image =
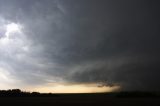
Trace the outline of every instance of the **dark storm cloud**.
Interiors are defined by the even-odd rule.
[[[41,84],[49,82],[59,81],[78,82],[78,83],[99,82],[105,83],[109,85],[120,84],[124,90],[156,90],[160,89],[159,83],[160,81],[159,74],[160,76],[159,67],[160,52],[159,33],[160,35],[159,26],[160,22],[159,7],[159,2],[154,0],[121,0],[123,1],[115,0],[75,0],[26,0],[15,0],[11,1],[7,0],[0,0],[1,7],[0,12],[1,12],[0,16],[4,19],[8,21],[22,24],[24,28],[23,32],[25,37],[25,43],[29,49],[27,52],[22,50],[18,52],[15,49],[13,53],[17,56],[3,55],[1,57],[1,66],[5,67],[12,74],[27,84]],[[7,53],[2,48],[0,52],[1,54]],[[20,47],[12,45],[15,48]],[[23,58],[20,60],[17,58],[19,57]]]

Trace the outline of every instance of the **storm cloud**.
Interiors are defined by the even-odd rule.
[[[103,83],[109,86],[116,85],[120,85],[123,90],[159,90],[160,76],[160,63],[160,41],[159,43],[160,36],[160,32],[159,28],[160,22],[159,6],[160,2],[156,0],[77,0],[0,0],[0,68],[0,72],[3,77],[2,83],[7,84],[12,87],[13,85],[17,87],[36,85],[42,85],[48,83],[57,82],[80,83]],[[4,27],[14,23],[21,27],[21,32],[11,33],[8,44],[2,44],[7,31]]]

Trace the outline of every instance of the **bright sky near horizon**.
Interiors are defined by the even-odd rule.
[[[159,43],[160,35],[159,27],[160,23],[160,5],[159,7],[160,1],[152,0],[72,0],[0,0],[0,89],[7,89],[18,88],[23,90],[32,91],[63,93],[104,92],[108,92],[120,90],[131,90],[160,91],[160,85],[156,85],[160,82],[160,69],[159,65],[160,61],[160,41]]]
[[[106,92],[110,92],[118,89],[118,86],[114,87],[105,86],[99,87],[99,83],[91,84],[68,84],[70,83],[63,85],[62,83],[58,83],[53,85],[53,84],[38,86],[21,88],[21,89],[30,91],[34,91],[46,93],[46,92],[63,93],[85,93]],[[27,51],[28,49],[24,46],[22,45],[25,45],[25,41],[20,37],[25,35],[24,34],[21,29],[22,27],[22,26],[16,23],[12,22],[5,25],[4,24],[5,28],[4,26],[5,31],[3,36],[2,34],[2,37],[0,41],[2,47],[3,45],[4,49],[8,49],[7,52],[10,53],[15,52],[11,50],[18,50]],[[0,70],[0,77],[1,85],[0,87],[4,89],[8,88],[9,89],[13,87],[18,87],[15,85],[19,83],[17,82],[22,82],[17,80],[12,79],[12,75],[7,71],[9,70],[1,69]],[[12,49],[12,47],[10,50],[10,45],[15,45],[15,41],[16,42],[16,46]],[[20,59],[22,57],[20,56],[16,59]],[[24,28],[23,30],[25,30]]]

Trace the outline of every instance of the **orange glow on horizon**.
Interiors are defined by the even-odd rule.
[[[108,86],[98,87],[97,84],[82,84],[66,85],[57,85],[59,84],[52,86],[47,85],[49,86],[40,86],[32,88],[33,87],[29,88],[28,89],[28,90],[37,92],[46,93],[97,93],[110,92],[118,90],[120,87],[118,86],[114,86],[112,87]]]

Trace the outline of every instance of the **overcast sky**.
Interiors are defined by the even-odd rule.
[[[160,2],[157,0],[0,0],[0,89],[17,88],[30,88],[38,86],[44,86],[51,83],[62,84],[87,84],[91,83],[98,84],[102,84],[108,86],[119,86],[124,90],[160,90],[160,40]]]

